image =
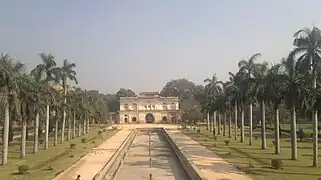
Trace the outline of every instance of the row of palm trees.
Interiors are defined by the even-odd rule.
[[[249,145],[252,146],[253,130],[257,123],[253,123],[253,108],[258,107],[260,110],[260,115],[261,141],[261,148],[266,150],[266,111],[267,107],[271,108],[273,113],[275,145],[275,153],[279,154],[281,150],[280,145],[280,134],[279,130],[280,116],[280,108],[286,108],[291,114],[290,122],[291,126],[291,138],[292,160],[297,159],[297,133],[296,122],[297,116],[303,116],[311,119],[313,123],[313,166],[318,167],[318,113],[321,109],[321,91],[320,87],[321,83],[321,32],[316,26],[311,29],[307,28],[300,30],[294,34],[293,48],[287,57],[283,58],[280,63],[270,65],[266,62],[258,62],[257,59],[261,56],[260,52],[253,55],[248,59],[239,61],[238,65],[239,69],[236,73],[229,72],[230,77],[228,81],[224,82],[218,80],[215,74],[212,78],[204,80],[208,84],[205,86],[206,94],[201,103],[203,110],[208,113],[208,129],[212,130],[214,135],[221,134],[221,128],[219,128],[222,122],[225,124],[228,120],[228,136],[231,137],[233,133],[236,139],[238,130],[237,125],[240,125],[240,141],[244,143],[245,117],[248,121],[248,133]],[[234,133],[230,132],[232,124],[235,124]],[[223,134],[226,133],[224,127]]]
[[[60,130],[60,143],[67,139],[78,137],[89,132],[89,121],[96,122],[107,119],[108,112],[107,103],[104,99],[104,96],[97,91],[87,91],[77,87],[70,87],[68,83],[73,82],[78,83],[75,70],[76,64],[64,59],[62,67],[57,66],[54,56],[49,53],[41,53],[40,56],[42,63],[38,65],[28,73],[23,63],[15,61],[7,54],[0,55],[0,109],[1,113],[0,120],[3,126],[2,131],[2,165],[8,164],[8,145],[13,139],[13,132],[12,127],[14,123],[18,124],[21,129],[21,140],[20,157],[24,158],[26,154],[26,140],[29,135],[28,128],[29,125],[33,130],[34,140],[33,153],[37,153],[40,137],[44,142],[44,149],[49,149],[49,133],[53,134],[54,140],[53,144],[55,147],[58,143],[58,133]],[[78,129],[78,134],[75,133]],[[64,137],[67,133],[67,138]]]

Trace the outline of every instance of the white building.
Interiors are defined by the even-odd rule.
[[[178,123],[180,119],[179,101],[178,97],[161,97],[158,92],[143,92],[138,95],[140,96],[132,97],[120,97],[120,103],[119,120],[121,124],[124,123]]]

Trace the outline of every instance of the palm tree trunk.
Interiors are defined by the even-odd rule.
[[[218,135],[222,134],[221,133],[221,112],[219,112],[218,117],[218,124],[217,122],[218,126],[217,127],[218,131]]]
[[[242,103],[242,105],[241,108],[242,106],[241,111],[241,138],[240,142],[243,143],[244,141],[244,107]]]
[[[25,157],[26,151],[26,132],[27,126],[26,117],[22,117],[22,116],[20,117],[22,121],[21,137],[21,142],[20,153],[20,157],[21,159]]]
[[[89,133],[89,118],[87,118],[87,126],[86,133]]]
[[[61,143],[64,142],[65,127],[66,121],[65,123],[66,119],[66,112],[64,107],[63,114],[62,126],[61,131]]]
[[[261,125],[261,148],[262,150],[266,149],[266,134],[265,119],[265,102],[263,101],[262,100],[261,105],[262,118]]]
[[[86,122],[84,118],[83,121],[83,130],[82,128],[83,133],[81,134],[85,135],[86,133]]]
[[[75,138],[76,136],[76,112],[74,112],[73,115],[73,136],[71,137]]]
[[[235,109],[234,108],[235,116],[235,140],[237,140],[237,121],[238,111],[237,106],[237,102],[235,102],[235,107],[234,105]]]
[[[280,140],[279,125],[280,125],[279,120],[279,109],[277,108],[275,108],[275,121],[274,125],[275,135],[275,154],[280,154]]]
[[[315,108],[313,111],[312,119],[313,123],[313,167],[317,167],[318,165],[318,112]],[[316,70],[314,66],[313,71],[313,96],[315,100],[316,98],[316,91],[317,87]]]
[[[213,120],[209,114],[208,112],[208,117],[207,117],[209,121],[210,125],[209,128],[210,126],[209,130],[212,131],[213,131]]]
[[[224,112],[223,115],[223,136],[226,136],[226,112]]]
[[[82,121],[78,120],[78,137],[82,136],[81,135],[81,122]]]
[[[4,122],[3,133],[3,137],[2,154],[2,165],[8,164],[7,163],[8,150],[9,134],[9,123],[10,119],[9,112],[9,104],[8,100],[6,100],[5,105],[5,113]]]
[[[46,115],[45,130],[45,142],[44,149],[48,149],[49,143],[49,119],[50,115],[49,113],[50,109],[49,108],[49,104],[47,104],[46,107]]]
[[[232,125],[232,110],[230,110],[229,115],[229,120],[228,127],[229,125],[228,130],[228,137],[231,138],[231,133],[232,129],[231,131]]]
[[[252,139],[253,133],[252,129],[253,125],[253,111],[252,107],[253,107],[252,103],[250,103],[249,108],[249,144],[251,147],[252,143]]]
[[[54,146],[56,146],[58,142],[58,127],[59,129],[58,122],[58,118],[56,115],[55,120],[55,127],[54,142]]]
[[[68,120],[67,118],[68,123],[67,136],[67,140],[68,142],[71,138],[71,121],[69,115],[68,116]]]
[[[292,160],[296,160],[297,158],[297,140],[296,123],[296,114],[295,105],[293,104],[291,115],[292,115],[291,120],[291,151],[292,155],[291,158]]]
[[[215,110],[213,113],[213,136],[216,136],[216,123],[217,119],[215,118],[217,118],[217,114]]]
[[[315,110],[313,112],[312,122],[313,120],[313,167],[318,167],[318,112],[319,111]]]
[[[39,121],[39,113],[37,110],[36,113],[34,125],[34,143],[33,152],[34,154],[38,152],[38,137]]]
[[[207,113],[206,127],[206,130],[209,131],[210,130],[209,117],[209,113]]]
[[[61,143],[64,142],[65,127],[66,119],[66,108],[64,105],[63,110],[63,115],[62,126],[61,139]],[[68,103],[67,102],[67,97],[66,99],[67,93],[67,84],[66,79],[63,79],[63,83],[64,97],[64,104]]]

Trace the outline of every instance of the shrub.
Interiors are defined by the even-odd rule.
[[[282,166],[282,160],[280,159],[271,159],[271,165],[273,169],[280,169]]]
[[[24,174],[28,172],[29,168],[30,167],[26,164],[22,164],[24,165],[20,165],[18,166],[18,170],[20,174]]]
[[[300,140],[301,142],[303,139],[305,134],[304,133],[303,129],[299,129],[298,133],[298,137]]]
[[[200,129],[197,129],[197,133],[200,133]]]
[[[219,137],[215,136],[213,137],[216,142],[218,139],[218,138]]]
[[[272,143],[274,146],[276,144],[275,140],[273,140]]]
[[[76,144],[75,143],[71,143],[70,146],[71,150],[72,149],[76,148]]]
[[[72,158],[74,157],[74,154],[71,153],[69,157]]]
[[[258,136],[254,136],[254,139],[257,140],[258,138]]]
[[[100,135],[104,132],[100,130],[98,132],[99,136]]]
[[[92,141],[93,145],[95,142],[96,141]]]
[[[230,140],[225,140],[224,142],[226,146],[228,146],[230,142]]]
[[[53,168],[49,163],[46,169],[46,170],[50,171],[54,169]]]
[[[81,141],[83,143],[87,143],[87,141],[88,143],[87,138],[82,138]]]

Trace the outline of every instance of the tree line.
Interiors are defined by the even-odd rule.
[[[219,81],[215,74],[204,81],[206,84],[203,92],[194,91],[201,105],[201,110],[207,114],[207,124],[208,129],[212,129],[214,135],[220,134],[222,123],[227,123],[228,128],[227,132],[230,138],[234,133],[235,139],[239,130],[240,132],[240,141],[244,143],[245,129],[245,119],[248,119],[248,144],[252,146],[253,129],[258,123],[261,129],[261,149],[266,149],[266,125],[267,109],[273,115],[272,120],[274,125],[275,151],[276,155],[280,153],[280,109],[290,112],[291,156],[293,160],[297,160],[297,117],[311,120],[313,125],[313,133],[311,134],[313,141],[313,166],[318,167],[318,135],[318,115],[320,115],[321,101],[321,56],[321,31],[316,27],[311,28],[305,28],[294,33],[293,48],[286,57],[282,58],[279,63],[271,64],[265,61],[257,61],[261,57],[261,53],[256,53],[247,59],[238,62],[238,71],[234,73],[229,72],[229,81]],[[253,122],[253,112],[254,108],[260,109],[259,113],[256,117],[258,122]],[[232,129],[236,132],[231,132],[233,124],[235,127]]]
[[[20,152],[20,158],[24,158],[26,154],[26,141],[30,134],[29,131],[33,131],[33,153],[37,153],[39,142],[44,142],[44,150],[49,148],[49,135],[54,137],[53,147],[66,140],[68,141],[72,138],[79,137],[89,132],[89,124],[94,123],[105,122],[108,117],[108,107],[104,95],[95,90],[86,90],[79,87],[73,87],[69,85],[72,82],[78,83],[76,76],[76,64],[65,59],[60,67],[57,64],[54,56],[50,53],[42,53],[39,55],[42,62],[29,72],[26,67],[22,62],[16,61],[8,54],[3,53],[0,57],[0,122],[2,126],[2,165],[8,164],[8,145],[13,141],[15,134],[14,135],[15,128],[22,132],[20,134],[21,139]],[[58,140],[58,133],[60,133],[60,140]]]

